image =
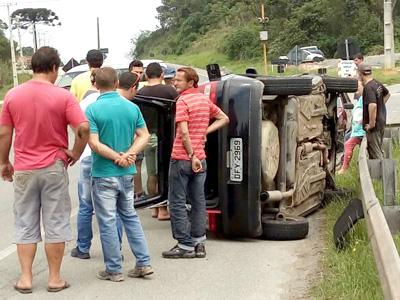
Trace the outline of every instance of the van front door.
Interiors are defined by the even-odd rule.
[[[144,117],[148,129],[151,136],[148,144],[142,153],[138,154],[136,162],[137,172],[135,176],[135,208],[145,207],[168,200],[168,176],[169,164],[174,136],[174,111],[175,101],[164,99],[142,96],[136,96],[132,102],[138,105]]]

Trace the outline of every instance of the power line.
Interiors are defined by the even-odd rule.
[[[12,4],[20,6],[21,5],[28,4],[45,3],[60,2],[65,0],[40,0],[34,1],[30,0],[32,1],[20,1],[17,3],[12,3]],[[6,1],[3,5],[3,2],[0,2],[0,6],[6,6],[7,4],[7,2]]]
[[[9,2],[7,3],[0,3],[0,7],[7,7],[17,5],[17,3],[15,2]]]

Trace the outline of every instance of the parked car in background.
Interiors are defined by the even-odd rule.
[[[292,49],[291,49],[287,55],[288,59],[289,59],[289,63],[298,65],[299,64],[307,62],[319,62],[325,60],[324,56],[316,52],[310,52],[310,51],[296,46]],[[321,51],[319,50],[315,50],[314,48],[311,50],[316,51]],[[306,48],[308,47],[303,47]]]
[[[299,49],[309,51],[311,53],[322,55],[324,57],[325,57],[324,53],[316,46],[309,46],[305,47],[302,47]]]

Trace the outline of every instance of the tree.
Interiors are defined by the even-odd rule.
[[[8,27],[6,23],[0,19],[0,30],[4,35],[3,31],[8,29]]]
[[[34,49],[32,47],[28,46],[29,47],[22,47],[23,55],[26,56],[32,56],[34,53]]]
[[[8,27],[6,23],[4,23],[0,18],[0,61],[3,60],[7,60],[11,57],[9,40],[5,37],[4,30],[6,30]]]
[[[27,29],[31,26],[33,26],[34,40],[34,50],[37,51],[37,44],[36,25],[41,24],[51,26],[55,26],[62,25],[58,17],[55,12],[45,8],[25,8],[23,9],[18,9],[12,13],[11,17],[15,24],[19,24],[17,25],[22,29]]]

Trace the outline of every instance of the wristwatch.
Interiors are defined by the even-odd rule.
[[[188,155],[190,159],[191,161],[194,155],[195,156],[193,151],[190,155],[189,153]]]

